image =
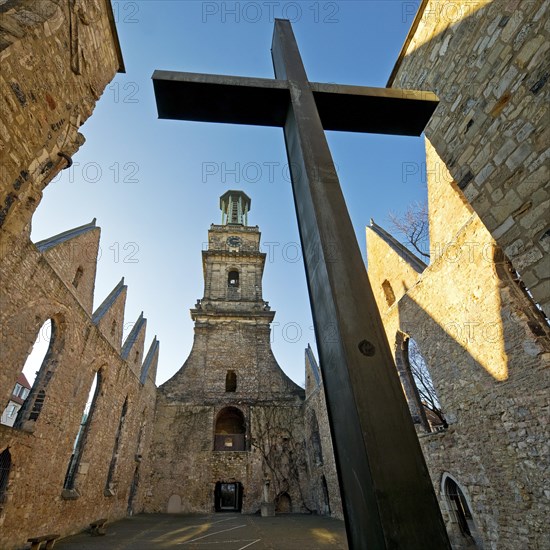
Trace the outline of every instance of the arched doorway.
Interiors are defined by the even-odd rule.
[[[292,504],[290,496],[285,492],[279,494],[276,498],[275,503],[275,512],[279,514],[287,514],[292,512]]]

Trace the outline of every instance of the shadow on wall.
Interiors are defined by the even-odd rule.
[[[545,530],[544,494],[544,465],[532,457],[543,456],[546,443],[544,404],[547,398],[548,382],[545,376],[543,353],[550,351],[550,333],[538,310],[518,286],[505,279],[498,286],[500,301],[492,311],[501,318],[491,323],[492,329],[489,333],[466,317],[457,320],[446,317],[450,310],[443,309],[437,320],[407,293],[398,303],[399,326],[404,333],[415,339],[426,361],[449,426],[447,430],[419,437],[452,541],[459,548],[468,548],[469,540],[478,539],[478,547],[490,547],[492,540],[504,544],[509,543],[525,529],[525,519],[511,519],[529,517],[530,530],[541,533]],[[456,507],[464,502],[457,491],[441,484],[442,474],[452,472],[455,484],[464,486],[463,493],[471,494],[471,504],[461,516]],[[489,361],[498,360],[502,363],[493,373],[482,353],[485,349],[489,350]],[[508,264],[504,261],[494,264],[495,273],[501,274]],[[455,330],[457,326],[470,330],[459,333]],[[495,259],[503,258],[497,248]],[[497,355],[491,354],[494,349],[503,350]],[[507,530],[501,528],[505,517]],[[495,372],[506,374],[497,376]]]

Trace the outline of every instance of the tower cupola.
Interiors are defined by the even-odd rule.
[[[229,190],[220,197],[220,208],[222,211],[222,225],[247,225],[247,217],[251,204],[251,199],[242,191]]]

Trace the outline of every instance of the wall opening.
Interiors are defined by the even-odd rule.
[[[246,451],[246,426],[243,413],[238,409],[234,407],[226,407],[220,411],[216,420],[215,429],[215,433],[214,450],[219,451]]]
[[[527,325],[535,337],[548,336],[549,332],[550,320],[547,314],[549,312],[544,312],[541,306],[535,299],[528,287],[525,285],[518,272],[504,253],[499,247],[495,246],[493,253],[493,259],[497,273],[502,280],[508,283],[510,288],[519,299],[519,300],[525,304],[521,311],[529,318]]]
[[[448,425],[439,400],[427,363],[421,353],[417,343],[414,339],[403,335],[401,348],[402,354],[402,369],[398,364],[398,370],[403,371],[405,375],[402,379],[403,385],[410,384],[409,392],[405,387],[405,393],[409,402],[413,399],[415,407],[410,407],[412,412],[414,408],[413,420],[421,424],[428,432],[446,429]],[[415,420],[415,414],[419,416]]]
[[[72,284],[74,288],[78,288],[78,286],[82,277],[83,273],[83,269],[82,266],[79,266],[75,274]]]
[[[134,509],[135,499],[137,495],[139,485],[140,475],[139,469],[140,465],[139,463],[135,469],[130,487],[127,508],[127,515],[131,517],[134,513]]]
[[[292,504],[290,496],[287,492],[283,492],[276,496],[275,503],[275,512],[278,514],[288,514],[292,512]]]
[[[392,306],[395,302],[396,300],[394,292],[392,287],[389,281],[387,279],[382,282],[382,286],[387,304],[389,305],[387,306]]]
[[[242,484],[239,482],[228,483],[222,482],[217,482],[215,486],[215,491],[214,495],[215,499],[215,510],[218,512],[240,512],[242,508]]]
[[[237,376],[234,370],[228,370],[226,375],[225,390],[227,392],[235,392],[237,388]]]
[[[39,330],[31,351],[26,360],[22,370],[32,387],[26,399],[18,411],[13,427],[33,431],[35,422],[39,417],[47,396],[47,387],[57,367],[57,362],[54,348],[61,347],[58,324],[53,319],[49,319],[44,322]]]
[[[8,447],[0,453],[0,511],[3,507],[7,500],[7,493],[9,482],[9,477],[11,470],[12,462],[11,458],[11,454]]]
[[[443,489],[449,508],[451,519],[458,527],[461,533],[470,543],[474,543],[477,547],[482,548],[482,543],[474,521],[469,503],[463,491],[455,480],[449,474],[445,473],[442,480]]]
[[[239,272],[235,270],[233,270],[229,272],[228,277],[228,286],[231,287],[236,288],[234,287],[239,287]]]
[[[120,445],[127,413],[128,403],[128,398],[126,396],[122,409],[117,430],[115,437],[115,441],[113,449],[112,458],[109,467],[106,484],[104,492],[105,496],[114,496],[116,492],[115,473],[120,449]]]
[[[309,428],[311,436],[311,446],[312,456],[313,462],[315,466],[319,466],[323,464],[323,458],[322,447],[318,423],[316,415],[314,410],[311,410],[309,418]]]
[[[321,481],[323,498],[324,502],[324,508],[325,509],[321,510],[321,514],[326,515],[331,515],[331,513],[329,493],[327,482],[325,476],[326,475],[322,475]]]
[[[63,488],[67,490],[73,490],[75,486],[75,481],[83,452],[85,446],[97,400],[101,390],[102,378],[102,372],[100,368],[95,374],[87,399],[81,419],[80,425],[74,442],[72,454],[69,463],[65,479]]]

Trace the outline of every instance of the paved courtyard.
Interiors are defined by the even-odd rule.
[[[85,532],[59,541],[55,546],[56,550],[138,550],[167,549],[183,547],[190,550],[253,550],[268,549],[272,550],[347,549],[344,522],[329,518],[309,515],[283,515],[265,518],[255,515],[227,514],[193,515],[144,514],[107,524],[107,535],[94,538]]]

